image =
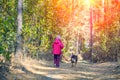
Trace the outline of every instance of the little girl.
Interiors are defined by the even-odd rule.
[[[54,41],[52,45],[52,53],[54,56],[54,65],[57,67],[61,66],[60,65],[60,60],[61,52],[63,51],[61,51],[64,47],[64,46],[61,40],[59,34]]]

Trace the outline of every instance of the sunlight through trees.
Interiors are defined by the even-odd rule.
[[[93,59],[93,61],[117,61],[117,54],[118,56],[120,51],[118,46],[120,41],[119,37],[120,33],[119,22],[120,18],[119,13],[120,15],[120,1],[118,0],[65,0],[67,1],[59,0],[25,0],[21,3],[23,7],[20,12],[16,12],[20,10],[18,8],[17,10],[17,5],[18,1],[4,1],[2,0],[0,10],[3,13],[0,13],[0,33],[1,49],[5,51],[0,53],[2,54],[5,52],[11,53],[15,53],[15,51],[16,43],[22,45],[21,52],[23,49],[23,54],[27,56],[29,55],[30,56],[34,58],[38,58],[42,51],[48,53],[51,49],[51,44],[53,41],[56,35],[60,34],[63,41],[65,45],[65,47],[63,51],[65,55],[70,55],[70,49],[71,47],[75,48],[73,49],[75,53],[80,53],[84,58],[89,59],[90,57],[90,38],[93,38],[92,39],[92,50],[91,55]],[[17,15],[21,15],[22,17],[17,21]],[[90,30],[90,22],[91,20],[92,29],[92,33]],[[90,37],[90,32],[92,36]],[[111,50],[113,51],[111,54]],[[19,23],[20,21],[20,24],[16,24]],[[17,40],[16,38],[17,35]]]

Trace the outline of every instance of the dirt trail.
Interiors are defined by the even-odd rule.
[[[115,66],[117,66],[117,63],[114,62],[114,63],[109,62],[96,64],[90,63],[86,61],[82,61],[78,62],[78,63],[77,67],[71,67],[71,64],[69,63],[61,63],[61,64],[60,68],[57,68],[53,67],[52,62],[45,62],[39,61],[28,59],[25,60],[21,62],[22,66],[25,66],[22,69],[22,70],[17,69],[13,71],[12,72],[12,73],[7,76],[8,80],[120,80],[120,73],[118,74],[113,74],[113,69],[114,71]]]

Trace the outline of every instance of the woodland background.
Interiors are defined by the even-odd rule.
[[[71,48],[73,52],[81,55],[83,59],[91,60],[93,62],[117,61],[119,61],[120,55],[120,1],[118,0],[93,0],[89,5],[87,1],[87,0],[75,0],[22,0],[0,0],[0,49],[1,63],[12,60],[11,59],[11,54],[17,55],[19,53],[23,55],[24,56],[28,56],[37,60],[42,59],[51,60],[51,45],[57,35],[60,35],[65,47],[63,50],[63,54],[66,56],[70,56],[71,50]],[[3,55],[5,60],[2,60]],[[92,24],[90,24],[91,19],[92,20]],[[21,5],[17,5],[21,3]],[[20,17],[21,21],[19,19]],[[92,34],[91,32],[92,29]]]

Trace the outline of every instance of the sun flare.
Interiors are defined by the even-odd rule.
[[[92,0],[84,0],[84,1],[86,5],[90,5],[90,1]]]

